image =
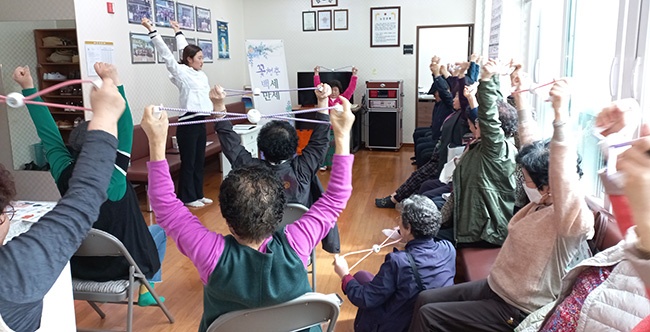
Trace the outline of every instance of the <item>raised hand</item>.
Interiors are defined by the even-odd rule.
[[[226,93],[220,85],[215,85],[209,92],[209,97],[213,104],[223,104],[227,94]]]
[[[149,19],[150,18],[143,17],[141,21],[141,24],[150,32],[152,32],[154,29],[152,23]]]
[[[150,149],[150,160],[153,161],[165,159],[165,151],[167,139],[168,127],[169,123],[167,113],[168,112],[162,111],[159,119],[153,115],[154,105],[150,105],[145,108],[141,122],[141,125],[148,138]]]
[[[650,155],[648,151],[650,150],[650,127],[645,123],[641,128],[641,134],[642,138],[633,142],[631,147],[619,156],[616,164],[617,170],[625,175],[624,193],[627,197],[632,214],[632,219],[637,226],[635,230],[638,237],[637,247],[645,252],[650,252],[650,206],[648,203],[650,200]]]
[[[177,21],[173,20],[169,20],[170,24],[174,31],[176,33],[180,31],[180,27]]]
[[[315,66],[314,69],[314,75],[319,75],[320,70],[320,66]]]
[[[607,136],[613,133],[619,132],[631,124],[636,128],[636,124],[639,122],[640,114],[640,109],[637,101],[631,98],[614,101],[610,106],[604,108],[597,116],[595,122],[595,126],[601,130],[600,135]]]
[[[357,68],[353,66],[352,69],[352,74],[353,76],[357,76],[358,69]]]
[[[485,80],[483,81],[489,80],[493,77],[492,76],[498,72],[498,68],[499,66],[496,60],[492,59],[489,59],[481,68],[481,80]]]
[[[90,94],[90,98],[92,107],[93,117],[89,125],[88,130],[103,130],[117,137],[117,121],[121,116],[125,109],[125,102],[124,100],[118,91],[116,86],[111,78],[104,78],[101,89],[93,88]]]
[[[440,76],[440,69],[441,65],[439,64],[440,58],[436,56],[435,55],[432,59],[430,66],[430,69],[434,77]]]
[[[552,87],[549,93],[552,104],[552,106],[556,113],[556,121],[559,120],[558,115],[563,112],[567,108],[567,104],[570,98],[570,87],[568,81],[564,78],[556,81]]]
[[[470,62],[479,63],[481,58],[478,54],[474,53],[472,54],[471,55],[469,60]]]
[[[465,86],[463,93],[464,95],[467,99],[474,98],[475,98],[477,90],[478,84],[478,82],[473,83],[475,84]]]
[[[33,78],[32,78],[29,67],[27,66],[22,67],[18,66],[14,71],[12,76],[14,80],[15,81],[20,85],[22,89],[29,89],[34,88]]]
[[[351,110],[351,105],[348,99],[341,96],[338,97],[344,112],[339,112],[335,110],[330,111],[330,119],[334,133],[335,137],[348,137],[353,124],[355,120],[355,117]],[[344,144],[347,150],[349,154],[349,144]],[[336,144],[337,152],[338,150],[340,144]],[[337,154],[341,154],[339,151]]]
[[[107,63],[102,62],[98,62],[94,64],[94,68],[99,77],[103,79],[106,78],[110,78],[113,80],[114,84],[118,86],[121,85],[117,71],[116,67],[114,65]]]
[[[511,85],[514,89],[514,91],[518,91],[521,90],[524,83],[523,76],[522,65],[513,61],[510,62],[510,67],[514,70],[510,73]]]
[[[322,83],[318,85],[318,89],[314,90],[318,100],[325,100],[331,95],[332,91],[330,85],[325,83]]]

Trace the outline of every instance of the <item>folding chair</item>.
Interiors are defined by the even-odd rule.
[[[97,229],[91,229],[88,235],[74,255],[75,256],[89,256],[93,257],[114,256],[124,256],[130,265],[128,280],[116,280],[105,282],[98,282],[73,278],[73,296],[75,300],[87,301],[90,305],[99,315],[103,320],[106,314],[97,306],[96,302],[107,303],[128,304],[127,323],[126,331],[131,332],[132,328],[134,297],[134,293],[138,290],[140,285],[144,285],[151,293],[160,308],[166,316],[171,324],[174,322],[174,318],[154,290],[149,284],[144,275],[120,240],[108,233]]]
[[[304,213],[309,210],[303,205],[295,203],[288,203],[284,210],[283,219],[281,223],[278,227],[280,229],[287,225],[291,224],[301,218]],[[312,290],[316,292],[316,271],[315,254],[315,250],[312,250],[310,258],[311,271],[307,272],[312,274]]]
[[[207,332],[247,332],[254,331],[277,332],[291,332],[306,329],[329,321],[327,332],[332,332],[339,315],[341,302],[337,294],[307,293],[291,301],[268,307],[235,311],[224,314],[219,317],[208,327]]]

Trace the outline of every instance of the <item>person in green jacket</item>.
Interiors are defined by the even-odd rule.
[[[457,246],[464,247],[472,246],[487,247],[501,246],[507,235],[507,225],[513,214],[516,182],[515,174],[517,149],[512,138],[517,133],[517,110],[502,99],[499,89],[499,77],[495,73],[497,66],[493,59],[482,67],[480,81],[478,88],[478,118],[473,121],[469,119],[468,124],[475,137],[481,137],[471,144],[461,158],[453,175],[453,189],[455,197],[453,210],[454,234]]]
[[[166,248],[166,234],[158,224],[148,227],[141,213],[137,196],[126,176],[133,139],[133,121],[126,97],[115,67],[105,63],[95,63],[94,68],[100,78],[111,78],[125,101],[125,110],[118,121],[118,143],[115,165],[107,191],[108,199],[101,205],[99,217],[92,227],[110,233],[122,242],[147,278],[151,282],[161,282],[161,264]],[[62,197],[67,191],[70,178],[87,133],[88,122],[82,122],[71,132],[67,147],[47,106],[27,104],[27,108],[46,152],[46,157],[50,165],[50,171]],[[124,257],[72,257],[71,262],[71,270],[73,277],[86,280],[105,281],[128,278],[129,264]],[[13,78],[22,88],[22,95],[27,96],[37,93],[28,67],[17,67],[13,74]],[[156,302],[142,285],[138,304],[142,306],[152,305]],[[34,100],[42,102],[42,98],[38,97]]]

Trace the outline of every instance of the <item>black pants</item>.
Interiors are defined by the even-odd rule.
[[[446,331],[511,331],[528,315],[507,303],[491,290],[486,280],[479,280],[441,288],[423,291],[419,295],[415,304],[413,316],[409,331],[413,332]]]
[[[181,160],[181,164],[178,193],[178,197],[183,203],[187,203],[195,201],[204,197],[203,190],[204,165],[206,142],[206,129],[205,124],[201,123],[202,124],[184,125],[178,126],[176,134]],[[193,118],[192,121],[201,118]]]

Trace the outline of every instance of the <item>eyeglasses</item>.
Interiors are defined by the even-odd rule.
[[[0,219],[0,225],[4,224],[4,222],[8,220],[11,221],[13,218],[15,214],[15,210],[13,206],[11,205],[7,205],[9,206],[6,206],[3,212],[3,214],[8,218],[4,219]]]

